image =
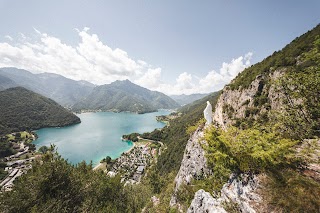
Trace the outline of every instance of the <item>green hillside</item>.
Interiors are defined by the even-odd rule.
[[[320,24],[318,26],[293,40],[290,44],[286,45],[282,50],[276,51],[271,55],[260,62],[246,69],[242,72],[229,84],[230,88],[234,90],[240,88],[247,88],[255,78],[259,75],[267,75],[273,72],[278,69],[283,67],[290,68],[290,72],[295,72],[295,73],[303,71],[307,67],[314,67],[316,68],[315,72],[319,72],[319,53],[316,51],[319,51],[320,40]]]
[[[259,83],[259,91],[255,94],[253,102],[255,106],[248,108],[247,112],[248,116],[244,119],[236,121],[238,126],[250,126],[255,123],[269,123],[275,126],[275,119],[279,121],[285,129],[286,137],[298,139],[309,138],[315,136],[320,136],[320,43],[320,24],[313,29],[294,40],[280,51],[276,52],[259,63],[251,67],[246,69],[237,76],[227,87],[233,90],[242,90],[248,88],[253,80],[258,76],[262,79]],[[272,112],[270,96],[270,86],[277,88],[276,93],[281,93],[284,97],[281,101],[285,109],[282,113]],[[270,76],[276,72],[280,73],[281,77],[278,77],[277,80],[272,80]],[[261,109],[266,109],[271,112],[261,113]],[[253,114],[260,112],[257,117]]]
[[[44,97],[21,87],[15,87],[0,92],[0,135],[13,132],[28,130],[32,130],[41,128],[46,127],[59,127],[73,124],[80,123],[80,119],[75,115],[69,111],[65,109],[52,100]]]
[[[0,211],[12,213],[39,212],[57,212],[61,213],[76,212],[137,212],[141,210],[147,199],[149,199],[151,194],[149,190],[141,184],[124,187],[119,176],[112,178],[105,175],[102,171],[98,172],[93,171],[92,165],[87,165],[83,162],[73,166],[63,159],[56,153],[48,153],[43,156],[41,163],[40,160],[33,164],[33,169],[29,170],[27,174],[15,181],[15,191],[0,193]]]
[[[171,172],[177,172],[180,166],[181,161],[183,156],[184,149],[190,136],[189,133],[188,128],[196,127],[200,124],[204,124],[201,120],[203,117],[203,111],[206,105],[206,102],[209,101],[214,106],[219,96],[220,92],[215,92],[195,102],[185,106],[177,110],[183,114],[179,117],[171,121],[170,122],[170,126],[162,129],[163,130],[156,130],[150,133],[146,133],[142,135],[143,137],[164,142],[168,147],[167,151],[162,154],[159,158],[156,169],[162,174],[165,175]]]
[[[179,107],[179,104],[164,94],[159,92],[151,91],[147,89],[134,84],[128,80],[123,81],[116,81],[110,84],[99,86],[93,89],[90,95],[89,95],[81,101],[75,104],[72,109],[75,111],[86,110],[92,110],[113,111],[117,112],[128,111],[138,113],[142,113],[153,112],[159,109],[173,109]]]

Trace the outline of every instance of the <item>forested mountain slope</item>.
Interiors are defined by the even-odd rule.
[[[0,135],[4,134],[18,131],[31,130],[38,129],[44,127],[59,127],[73,124],[80,123],[80,119],[75,115],[58,104],[52,100],[47,98],[21,87],[15,87],[0,92]]]
[[[187,207],[192,203],[188,211],[192,212],[203,211],[218,211],[265,212],[275,211],[288,212],[315,212],[319,210],[320,203],[317,197],[320,195],[320,166],[319,162],[320,144],[320,105],[319,101],[320,93],[320,27],[319,25],[312,30],[297,38],[280,51],[275,53],[261,62],[246,69],[224,88],[216,104],[213,117],[215,125],[202,131],[207,145],[203,146],[209,167],[212,171],[212,175],[208,175],[204,178],[185,183],[175,194],[180,205],[175,208]],[[200,188],[204,188],[210,195],[198,190],[192,202],[191,196]],[[213,197],[217,194],[221,194],[221,197]]]
[[[89,110],[115,111],[116,112],[127,111],[139,113],[143,113],[156,111],[158,109],[173,109],[179,107],[179,104],[177,103],[169,97],[162,93],[148,90],[133,83],[128,80],[123,81],[116,81],[110,84],[99,86],[93,89],[91,93],[82,100],[74,105],[73,108],[74,111]]]

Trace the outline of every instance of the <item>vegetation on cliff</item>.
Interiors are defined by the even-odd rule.
[[[231,89],[235,90],[240,88],[248,88],[253,80],[259,75],[267,75],[275,70],[281,68],[286,67],[295,68],[291,71],[297,72],[307,66],[314,65],[315,60],[308,60],[301,63],[301,56],[309,52],[313,52],[315,45],[319,51],[319,48],[320,24],[313,29],[307,32],[301,36],[295,39],[289,44],[285,46],[282,50],[276,51],[271,55],[262,61],[246,69],[237,76],[229,85]],[[319,54],[317,57],[319,58]]]
[[[243,118],[237,120],[225,130],[213,127],[206,132],[205,137],[208,144],[205,148],[209,165],[213,171],[213,186],[210,190],[218,190],[222,186],[221,182],[226,182],[231,173],[264,173],[268,175],[264,183],[266,188],[263,194],[266,204],[271,211],[298,212],[317,212],[320,206],[319,195],[320,183],[316,176],[307,176],[303,173],[308,170],[309,163],[319,164],[319,158],[310,158],[319,148],[317,144],[320,134],[320,107],[319,103],[320,91],[320,25],[293,41],[281,51],[274,54],[263,61],[243,71],[227,88],[237,92],[249,87],[259,74],[261,79],[254,99],[253,107],[247,109]],[[276,88],[273,92],[281,99],[276,102],[281,106],[280,110],[273,110],[269,97],[270,87]],[[228,105],[223,105],[227,119],[233,119],[238,109]],[[281,74],[275,79],[271,79],[269,74],[277,70]],[[278,196],[284,192],[285,196]]]

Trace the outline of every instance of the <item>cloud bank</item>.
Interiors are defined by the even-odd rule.
[[[245,68],[250,66],[251,52],[232,60],[230,63],[223,63],[219,71],[211,70],[205,77],[197,77],[185,72],[181,73],[176,79],[176,84],[168,84],[161,79],[162,68],[156,68],[144,61],[130,58],[127,52],[118,48],[113,49],[102,42],[96,34],[90,34],[87,27],[82,30],[75,29],[81,41],[75,47],[64,43],[58,38],[54,37],[35,29],[35,35],[29,37],[21,33],[19,38],[14,38],[9,35],[4,36],[6,42],[0,42],[0,67],[15,67],[28,70],[35,73],[46,72],[56,73],[75,80],[85,80],[99,85],[110,83],[116,80],[121,80],[128,79],[142,86],[152,90],[156,90],[168,94],[181,94],[206,93],[219,90]]]
[[[164,83],[161,79],[161,68],[154,69],[150,69],[136,82],[139,84],[150,89],[160,91],[170,95],[182,94],[207,93],[220,90],[234,78],[243,70],[251,65],[250,61],[252,57],[252,53],[250,52],[233,60],[229,63],[223,63],[219,71],[214,70],[210,71],[207,75],[201,78],[192,75],[185,72],[181,73],[176,79],[176,83],[173,85]]]

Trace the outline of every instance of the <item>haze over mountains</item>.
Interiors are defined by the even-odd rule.
[[[45,96],[54,100],[63,106],[70,107],[80,100],[85,96],[89,94],[95,85],[88,82],[80,81],[75,81],[64,77],[60,75],[50,73],[46,73],[34,74],[28,71],[20,69],[12,68],[0,68],[0,80],[2,75],[3,76],[12,80],[15,84],[26,88],[40,94]]]
[[[179,95],[170,95],[170,97],[182,106],[186,105],[195,101],[203,98],[209,95],[210,94],[204,94],[196,93],[198,94],[194,94],[186,95],[185,94]]]
[[[88,110],[117,111],[115,112],[126,111],[141,113],[152,112],[158,109],[173,109],[179,107],[179,104],[168,96],[162,93],[149,90],[134,84],[128,80],[124,81],[117,81],[110,84],[98,86],[95,85],[86,81],[78,81],[72,80],[57,74],[47,73],[34,74],[25,70],[14,68],[0,68],[0,90],[18,86],[23,87],[52,99],[63,106],[77,111]]]

